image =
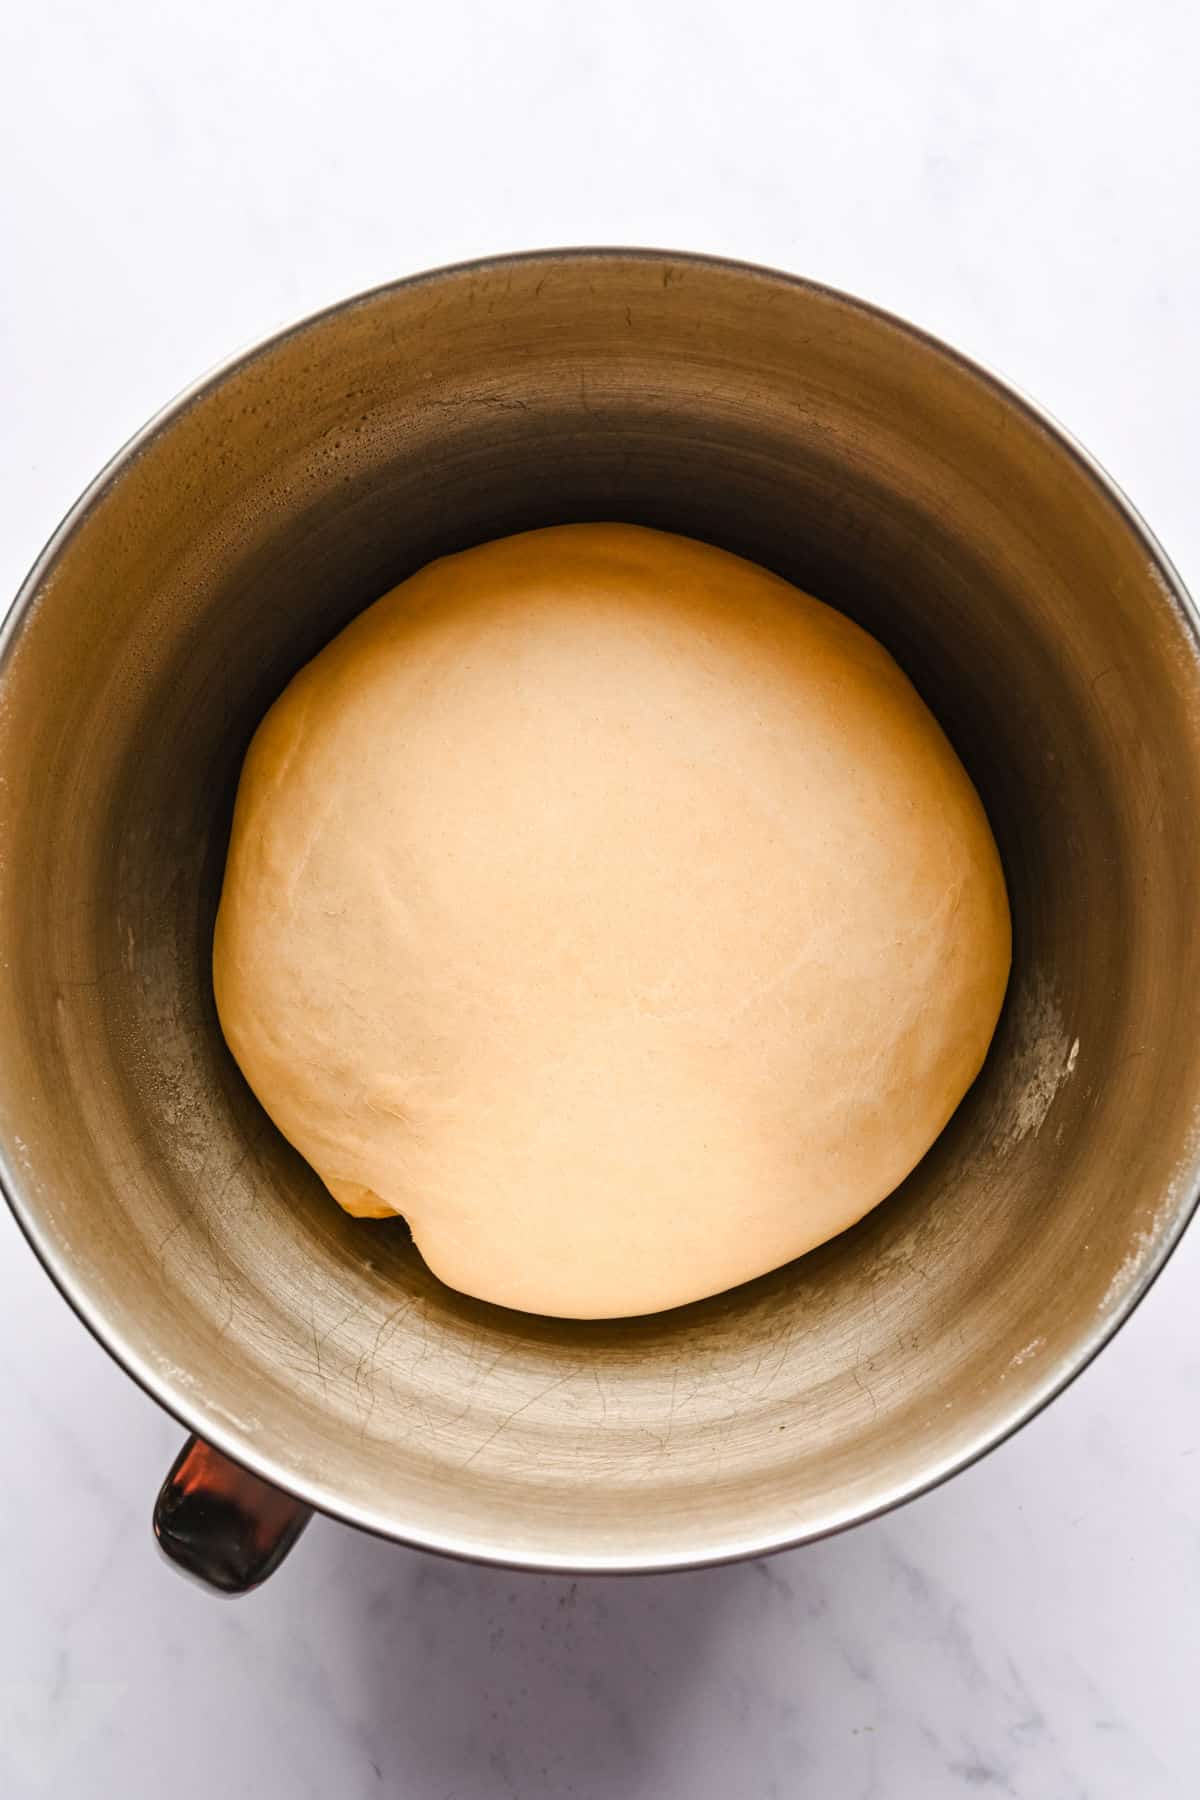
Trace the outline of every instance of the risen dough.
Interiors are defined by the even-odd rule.
[[[429,1266],[454,1288],[516,1308],[579,1318],[651,1312],[715,1293],[779,1265],[848,1227],[894,1188],[931,1144],[981,1067],[1009,972],[1010,928],[1002,871],[981,803],[941,730],[889,655],[852,622],[754,565],[696,542],[638,528],[604,524],[528,532],[434,563],[369,608],[294,679],[258,729],[242,774],[214,949],[216,996],[225,1037],[266,1111],[352,1213],[403,1213]]]

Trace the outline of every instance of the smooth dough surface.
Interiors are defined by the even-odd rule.
[[[579,525],[521,534],[433,563],[365,611],[293,680],[256,732],[241,778],[214,948],[215,993],[226,1040],[267,1112],[351,1212],[404,1215],[429,1266],[450,1285],[483,1299],[556,1316],[603,1317],[654,1311],[716,1293],[779,1265],[847,1228],[899,1184],[931,1144],[979,1070],[1001,1008],[1011,953],[1002,867],[979,798],[940,728],[888,653],[848,619],[752,564],[694,541],[625,525]]]

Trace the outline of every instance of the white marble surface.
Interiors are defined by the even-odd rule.
[[[1195,587],[1200,583],[1195,423],[1200,410],[1200,137],[1195,98],[1200,26],[1187,0],[1144,4],[849,0],[841,7],[633,0],[586,8],[574,0],[446,1],[425,11],[363,0],[207,0],[205,5],[10,0],[0,15],[0,591],[11,592],[58,515],[113,448],[174,389],[246,339],[346,291],[432,263],[491,250],[568,241],[639,242],[724,251],[808,272],[892,305],[1002,368],[1072,425],[1134,495]],[[752,1566],[655,1580],[543,1580],[441,1563],[316,1522],[282,1575],[249,1601],[219,1604],[181,1582],[151,1552],[147,1512],[179,1433],[109,1363],[55,1296],[4,1214],[0,1238],[0,1795],[65,1797],[464,1800],[928,1800],[995,1793],[1030,1800],[1171,1800],[1200,1792],[1200,1349],[1195,1328],[1200,1236],[1194,1231],[1145,1306],[1093,1370],[1015,1442],[934,1496],[844,1538]]]

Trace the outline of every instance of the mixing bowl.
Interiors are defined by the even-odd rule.
[[[1079,447],[1012,389],[919,331],[854,299],[769,271],[680,254],[593,250],[524,255],[426,274],[351,299],[243,354],[173,403],[109,464],[55,534],[8,617],[0,673],[0,1126],[4,1186],[30,1242],[70,1303],[126,1370],[196,1435],[159,1502],[159,1535],[177,1557],[225,1587],[247,1586],[276,1561],[312,1506],[412,1545],[542,1569],[653,1571],[764,1552],[843,1527],[917,1493],[996,1444],[1061,1389],[1127,1317],[1177,1240],[1197,1197],[1200,1040],[1189,1004],[1200,978],[1194,905],[1200,788],[1200,681],[1196,618],[1174,572],[1135,513]],[[501,534],[556,522],[609,519],[656,525],[741,552],[848,612],[890,647],[945,726],[984,797],[1007,869],[1016,937],[1010,995],[986,1069],[940,1140],[902,1188],[854,1229],[787,1268],[707,1302],[643,1320],[578,1324],[507,1313],[445,1290],[424,1269],[402,1222],[359,1223],[342,1214],[261,1112],[221,1041],[210,988],[210,938],[237,773],[252,729],[290,676],[366,604],[431,558]]]

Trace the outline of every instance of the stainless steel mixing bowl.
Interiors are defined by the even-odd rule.
[[[923,334],[853,299],[764,270],[657,252],[575,251],[502,259],[422,276],[348,301],[241,356],[170,406],[95,481],[38,561],[5,628],[0,689],[0,1122],[4,1185],[31,1243],[73,1306],[134,1378],[211,1445],[315,1507],[399,1540],[475,1557],[569,1570],[660,1570],[765,1551],[844,1526],[916,1493],[996,1444],[1074,1376],[1128,1315],[1181,1233],[1197,1195],[1200,938],[1194,923],[1200,795],[1200,684],[1195,617],[1176,576],[1137,516],[1077,446],[1012,390]],[[344,1217],[262,1114],[221,1042],[209,986],[209,941],[236,776],[251,731],[286,679],[359,609],[431,557],[496,535],[552,522],[612,518],[688,532],[754,558],[850,613],[890,646],[946,726],[984,796],[1007,866],[1015,924],[1013,988],[987,1068],[938,1144],[900,1191],[852,1231],[781,1271],[712,1301],[637,1322],[566,1323],[509,1314],[446,1291],[423,1268],[402,1227]],[[170,1492],[182,1510],[207,1481],[194,1452]]]

